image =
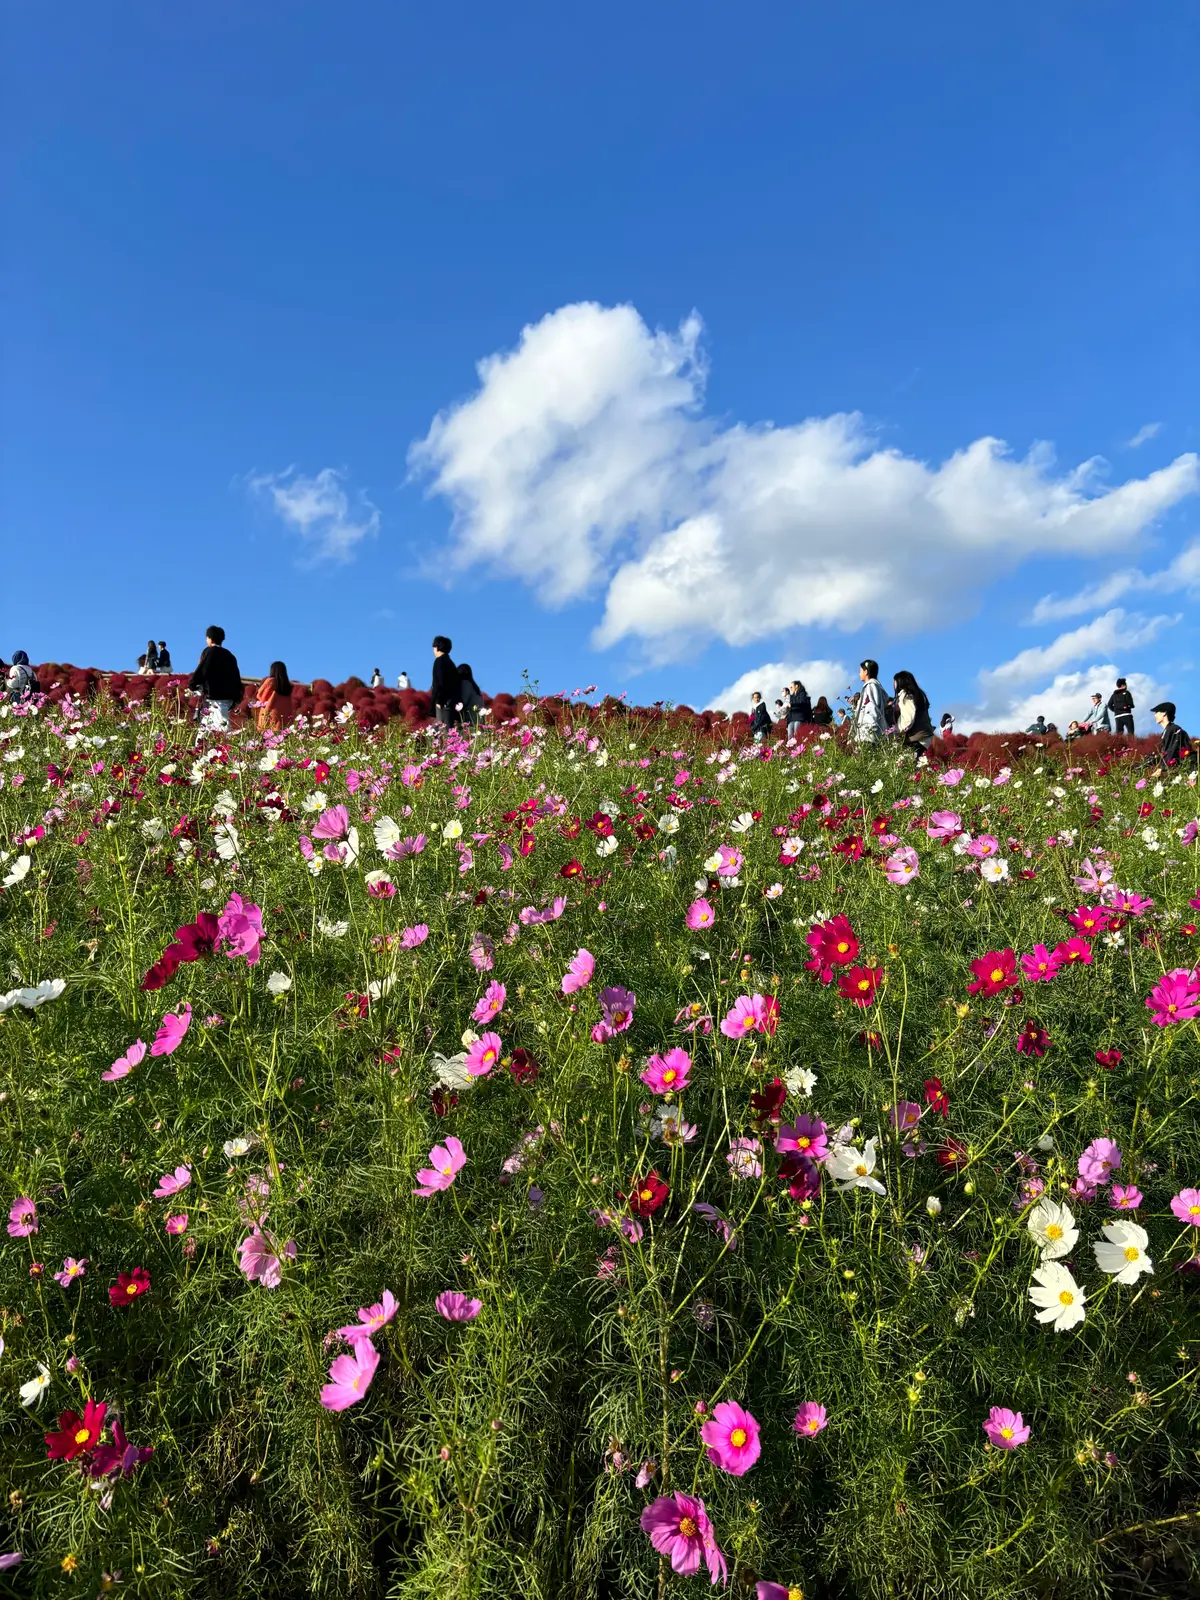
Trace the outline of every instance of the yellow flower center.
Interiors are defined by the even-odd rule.
[[[863,1177],[868,1175],[869,1169],[865,1164],[858,1164],[855,1168],[856,1175]]]
[[[627,1019],[627,1014],[622,1011],[615,1011],[612,1015],[613,1027],[620,1027]]]
[[[87,1443],[90,1437],[90,1431],[86,1426],[79,1429],[74,1436],[74,1442],[81,1445]]]
[[[1002,980],[1004,976],[1004,973],[1002,969],[993,969],[991,973],[991,980],[994,982],[998,982]]]
[[[679,1525],[679,1533],[686,1538],[690,1538],[695,1537],[698,1531],[697,1524],[691,1517],[685,1515],[680,1518]]]
[[[870,981],[864,978],[865,979],[860,979],[857,985],[859,992],[866,992],[870,987]]]
[[[1013,1438],[1014,1434],[1014,1429],[1009,1426],[1002,1426],[999,1431],[1002,1437],[1007,1440]]]
[[[817,1417],[810,1417],[805,1425],[808,1431],[814,1433],[819,1431],[819,1423]]]
[[[730,1443],[736,1448],[742,1448],[747,1442],[747,1434],[745,1430],[741,1428],[735,1428],[730,1435]]]
[[[838,944],[836,948],[839,954],[845,954],[849,948],[848,942],[843,941]]]
[[[806,1150],[810,1148],[812,1142],[809,1138],[802,1136],[797,1139],[797,1147],[802,1150]]]
[[[674,1082],[678,1075],[676,1069],[668,1069],[663,1074],[663,1081],[668,1084]]]
[[[1188,1207],[1188,1212],[1189,1216],[1200,1216],[1200,1204],[1193,1204]]]
[[[127,1285],[126,1290],[127,1294],[132,1296],[137,1294],[137,1287],[136,1283],[132,1282]]]
[[[803,1590],[798,1586],[792,1586],[788,1591],[788,1600],[804,1600]]]
[[[1140,1253],[1139,1249],[1134,1246],[1127,1246],[1124,1250],[1123,1254],[1126,1261],[1133,1262],[1139,1259]]]
[[[1073,1305],[1075,1297],[1073,1292],[1064,1289],[1059,1294],[1058,1298],[1060,1303],[1065,1306]]]
[[[1049,1223],[1045,1229],[1045,1235],[1048,1240],[1057,1240],[1062,1238],[1064,1234],[1063,1228],[1058,1223]]]
[[[638,1199],[646,1203],[653,1198],[653,1192],[647,1188],[639,1191]]]

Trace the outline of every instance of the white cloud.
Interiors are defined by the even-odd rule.
[[[988,731],[1021,731],[1031,725],[1039,714],[1065,734],[1071,720],[1080,720],[1089,704],[1091,693],[1100,692],[1106,701],[1112,692],[1118,674],[1125,676],[1135,702],[1135,727],[1141,734],[1156,732],[1149,708],[1167,695],[1167,687],[1147,674],[1121,670],[1111,662],[1092,665],[1082,670],[1056,674],[1048,684],[1035,690],[1014,694],[985,710],[974,708],[956,719],[956,728],[963,733],[978,729]]]
[[[1142,425],[1127,442],[1127,448],[1135,449],[1152,439],[1160,432],[1162,424],[1156,421]]]
[[[1122,569],[1068,597],[1046,596],[1037,603],[1030,617],[1032,623],[1058,620],[1112,603],[1130,593],[1151,593],[1200,592],[1200,540],[1184,548],[1164,570],[1148,574],[1138,569]]]
[[[1180,618],[1162,615],[1148,618],[1114,608],[1084,625],[1060,635],[1048,645],[1028,648],[1000,666],[980,672],[979,682],[987,700],[1018,685],[1027,683],[1096,652],[1127,652],[1152,642],[1163,628],[1174,624]]]
[[[298,473],[293,465],[283,472],[249,476],[247,481],[252,492],[268,498],[274,510],[291,530],[298,534],[310,552],[310,562],[329,560],[345,563],[352,558],[359,543],[378,532],[381,515],[363,493],[358,495],[358,511],[352,512],[349,496],[343,486],[345,473],[333,468],[324,468],[311,477]]]
[[[1060,472],[1045,445],[1016,460],[997,439],[981,438],[934,465],[883,447],[857,412],[812,418],[790,426],[723,424],[703,414],[706,367],[695,314],[674,333],[650,331],[633,307],[566,306],[523,330],[518,346],[480,362],[477,392],[441,413],[410,453],[410,466],[452,503],[451,568],[484,568],[521,578],[550,606],[603,592],[606,607],[594,641],[602,647],[633,639],[653,660],[670,660],[714,638],[741,646],[798,625],[915,630],[960,614],[963,603],[1029,556],[1083,552],[1092,558],[1128,544],[1200,483],[1196,456],[1187,454],[1147,477],[1106,488],[1097,460]]]
[[[841,662],[819,659],[805,662],[770,662],[744,673],[709,702],[707,709],[725,711],[748,710],[751,691],[758,689],[771,709],[783,686],[796,678],[805,686],[813,702],[824,694],[832,705],[846,689],[852,677],[856,677]]]

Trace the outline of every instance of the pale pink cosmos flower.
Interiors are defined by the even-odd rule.
[[[361,1340],[369,1340],[395,1317],[399,1305],[390,1289],[382,1291],[381,1301],[368,1307],[360,1307],[357,1314],[359,1322],[338,1328],[336,1333],[353,1344]]]
[[[39,1221],[35,1203],[30,1197],[20,1196],[15,1200],[10,1209],[7,1233],[14,1238],[25,1237],[35,1234],[39,1231]]]
[[[695,932],[712,926],[715,922],[715,910],[706,898],[700,897],[693,901],[685,914],[685,922],[687,927]]]
[[[593,956],[586,949],[580,948],[568,965],[568,969],[561,982],[561,990],[564,995],[578,992],[590,984],[594,971],[595,964]]]
[[[472,937],[471,945],[469,951],[469,958],[477,971],[484,972],[492,970],[494,966],[494,941],[487,935],[477,932]]]
[[[691,1063],[690,1056],[682,1049],[675,1046],[664,1055],[654,1054],[649,1058],[646,1068],[640,1075],[641,1080],[657,1095],[681,1090],[687,1085]]]
[[[320,1394],[321,1405],[327,1410],[340,1412],[355,1404],[364,1397],[375,1375],[379,1362],[379,1355],[369,1338],[356,1340],[351,1354],[343,1354],[333,1361],[329,1370],[330,1382],[322,1386]]]
[[[762,1144],[757,1138],[739,1136],[732,1141],[726,1159],[733,1178],[740,1180],[756,1179],[761,1176],[762,1170],[761,1162]]]
[[[465,1322],[473,1320],[483,1308],[480,1299],[470,1298],[460,1291],[448,1290],[438,1295],[435,1301],[435,1308],[444,1319],[454,1322]]]
[[[239,1246],[239,1266],[249,1282],[258,1282],[268,1289],[276,1287],[282,1282],[282,1258],[296,1260],[297,1248],[294,1241],[289,1240],[281,1249],[272,1237],[256,1227]]]
[[[411,836],[400,839],[388,846],[382,853],[388,860],[399,860],[422,853],[427,843],[427,836],[422,833],[415,836]]]
[[[152,1191],[155,1198],[168,1198],[190,1185],[192,1178],[192,1172],[189,1165],[179,1165],[172,1173],[163,1175],[160,1179],[157,1187]]]
[[[1180,1222],[1191,1227],[1200,1228],[1200,1189],[1188,1187],[1182,1190],[1173,1197],[1170,1203],[1172,1213]]]
[[[938,782],[941,786],[953,787],[957,786],[965,775],[965,769],[957,769],[951,768],[939,775]]]
[[[424,1197],[429,1197],[450,1187],[467,1160],[461,1141],[453,1136],[448,1136],[444,1144],[435,1144],[429,1153],[430,1168],[417,1171],[418,1187],[411,1192]]]
[[[920,875],[919,857],[915,849],[905,846],[894,851],[886,858],[884,870],[888,881],[894,884],[905,884]]]
[[[472,1077],[480,1077],[489,1074],[501,1058],[503,1048],[500,1036],[493,1031],[484,1033],[469,1046],[466,1054],[465,1065],[466,1072]]]
[[[1120,1169],[1122,1161],[1121,1151],[1113,1140],[1102,1137],[1091,1142],[1081,1154],[1078,1161],[1078,1173],[1087,1184],[1098,1185],[1107,1183],[1112,1173]]]
[[[427,925],[422,923],[404,929],[400,938],[401,947],[405,949],[415,949],[425,942],[429,935],[429,929]]]
[[[971,840],[966,847],[966,853],[973,857],[983,859],[996,855],[999,849],[999,840],[988,834],[980,834]]]
[[[166,1013],[160,1025],[154,1041],[150,1048],[150,1056],[155,1057],[169,1056],[178,1048],[190,1027],[192,1014],[190,1002],[185,1004],[178,1013]]]
[[[951,838],[962,831],[961,819],[958,813],[946,810],[935,810],[931,814],[926,827],[927,836],[936,840]]]
[[[631,1027],[636,1000],[635,993],[619,986],[612,986],[601,990],[599,998],[603,1014],[601,1021],[593,1026],[591,1036],[594,1042],[605,1042]]]
[[[239,894],[233,894],[218,919],[218,932],[214,948],[223,949],[228,958],[244,956],[248,965],[256,965],[260,959],[263,930],[261,910],[256,904],[244,901]]]
[[[767,1036],[773,1035],[778,1024],[779,1009],[776,997],[757,995],[752,996],[740,995],[720,1025],[721,1032],[731,1039],[740,1039],[751,1033],[761,1033]]]
[[[164,1225],[167,1233],[174,1236],[181,1235],[187,1230],[189,1218],[187,1212],[172,1215],[166,1218]]]
[[[102,1081],[110,1082],[117,1081],[126,1076],[141,1062],[145,1055],[147,1047],[142,1040],[138,1039],[131,1045],[123,1056],[119,1056],[102,1076]]]
[[[737,848],[730,845],[720,845],[717,850],[718,861],[717,872],[719,876],[736,876],[744,863],[744,854]]]
[[[76,1279],[85,1275],[89,1258],[76,1259],[68,1257],[64,1260],[62,1269],[54,1275],[55,1280],[66,1290]]]
[[[715,1406],[712,1418],[703,1425],[700,1432],[706,1446],[708,1459],[722,1470],[736,1476],[743,1476],[759,1458],[761,1451],[758,1422],[751,1414],[735,1402],[721,1402]]]
[[[1011,1451],[1029,1440],[1031,1429],[1023,1420],[1022,1414],[1006,1408],[992,1407],[982,1427],[990,1443],[996,1448]]]
[[[337,805],[322,812],[312,831],[312,838],[328,840],[339,840],[345,837],[349,829],[350,821],[348,810],[344,805]]]
[[[489,1021],[503,1010],[507,997],[506,985],[497,981],[491,981],[484,995],[476,1005],[472,1013],[473,1020],[480,1023]]]

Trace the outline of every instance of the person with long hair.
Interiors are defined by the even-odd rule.
[[[271,663],[268,676],[259,686],[257,693],[256,727],[261,731],[278,731],[290,724],[294,715],[293,704],[293,688],[285,664],[278,660]]]
[[[480,714],[485,709],[482,692],[474,678],[471,666],[466,663],[459,663],[458,668],[460,683],[460,700],[462,721],[473,728],[477,726]]]
[[[919,755],[925,751],[934,737],[928,699],[910,671],[902,670],[894,674],[894,689],[897,711],[896,730],[899,737]]]
[[[862,687],[855,702],[851,732],[855,742],[861,745],[873,744],[882,740],[887,731],[886,700],[881,686],[878,681],[878,662],[868,657],[860,665],[859,675]]]
[[[834,713],[825,696],[821,694],[812,710],[812,721],[816,726],[828,727],[832,725]]]

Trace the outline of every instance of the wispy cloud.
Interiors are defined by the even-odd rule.
[[[308,552],[308,565],[326,560],[344,563],[351,560],[362,540],[378,533],[381,515],[363,492],[357,492],[355,509],[344,486],[346,474],[339,469],[325,468],[308,477],[291,466],[281,473],[250,474],[246,481],[251,492],[266,499],[288,528],[299,536]]]
[[[1137,593],[1168,594],[1183,591],[1200,592],[1200,541],[1196,541],[1180,552],[1166,568],[1154,573],[1147,573],[1135,568],[1119,570],[1069,596],[1047,595],[1037,602],[1029,618],[1030,622],[1036,624],[1060,620],[1105,606],[1109,606],[1126,595]]]
[[[1155,421],[1142,425],[1127,442],[1127,448],[1136,449],[1155,437],[1161,431],[1162,423]]]

